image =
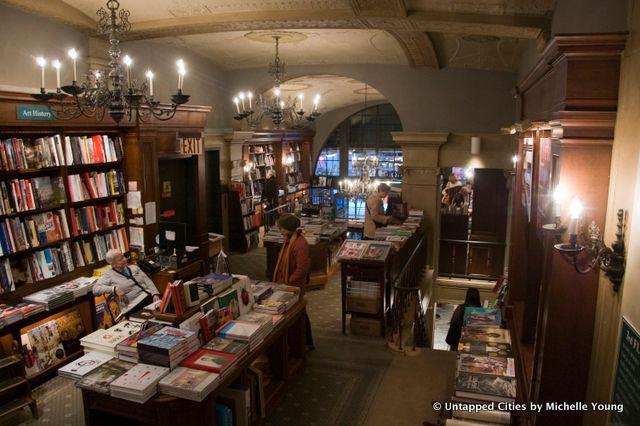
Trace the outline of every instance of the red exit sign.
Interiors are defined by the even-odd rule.
[[[185,138],[178,138],[179,151],[181,154],[194,155],[199,155],[202,153],[203,141],[202,137],[187,137]]]

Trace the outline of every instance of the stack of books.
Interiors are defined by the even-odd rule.
[[[218,385],[221,378],[218,374],[202,370],[193,369],[185,367],[178,367],[159,381],[158,388],[161,393],[199,402],[206,398]]]
[[[197,334],[192,331],[167,326],[157,331],[151,335],[143,338],[138,341],[138,354],[140,362],[152,364],[172,368],[176,367],[179,363],[196,350],[200,345]]]
[[[273,293],[266,298],[256,302],[253,309],[257,312],[271,314],[282,314],[292,307],[298,301],[300,294],[300,288],[281,284],[273,284]]]
[[[273,329],[273,328],[280,320],[284,318],[282,315],[275,315],[265,314],[253,311],[244,314],[239,316],[237,319],[243,321],[262,323],[267,327],[269,334]]]
[[[75,381],[79,380],[103,364],[114,358],[112,356],[96,352],[88,352],[83,356],[68,364],[58,369],[58,374],[59,376],[71,379]]]
[[[516,384],[514,360],[511,356],[511,348],[508,330],[499,328],[502,322],[501,313],[499,309],[465,307],[464,325],[459,345],[459,356],[454,400],[461,402],[514,402],[516,395]],[[495,412],[496,419],[510,417],[509,412]],[[481,418],[466,418],[464,419],[483,422]]]
[[[252,283],[251,285],[251,289],[255,302],[259,302],[261,300],[265,299],[273,293],[273,283],[269,282],[261,281],[260,282]]]
[[[136,334],[140,328],[140,324],[130,321],[126,321],[114,325],[108,329],[99,329],[88,335],[80,339],[81,345],[87,350],[104,353],[113,357],[117,356],[116,348],[118,344],[130,336]]]
[[[201,348],[181,362],[181,366],[213,372],[223,376],[232,366],[236,364],[239,358],[237,355]]]
[[[5,325],[11,324],[21,320],[24,316],[22,311],[17,307],[12,305],[8,305],[3,303],[0,306],[0,317],[3,321]]]
[[[144,403],[157,393],[158,389],[158,382],[170,372],[169,368],[145,364],[136,364],[136,365],[113,381],[109,386],[111,396],[120,398],[139,403]]]
[[[58,286],[59,288],[73,292],[74,299],[83,296],[91,291],[96,280],[94,277],[80,277],[70,281],[62,284]]]
[[[15,305],[23,314],[23,318],[27,318],[45,310],[45,306],[38,303],[34,303],[22,302]]]
[[[73,292],[56,286],[51,288],[39,291],[23,297],[23,301],[43,304],[46,310],[52,310],[58,307],[71,302],[75,300]]]
[[[228,354],[235,355],[239,358],[243,357],[249,350],[249,345],[245,342],[219,336],[216,336],[211,340],[201,347],[204,349],[211,350]]]
[[[120,376],[136,365],[136,364],[123,361],[116,359],[111,359],[90,372],[81,379],[75,383],[77,387],[93,391],[104,394],[110,394],[109,384]]]
[[[269,328],[266,323],[261,323],[236,320],[231,320],[215,331],[219,336],[236,340],[248,343],[249,347],[249,351],[253,350],[256,346],[262,342],[269,331]]]
[[[138,341],[143,338],[151,335],[163,328],[163,324],[149,322],[147,327],[143,330],[141,329],[136,333],[128,337],[116,345],[116,350],[118,359],[125,361],[137,363],[139,360],[137,345]]]
[[[209,294],[209,295],[214,296],[222,292],[232,286],[233,281],[233,277],[231,275],[227,274],[210,273],[210,274],[203,276],[191,279],[190,282],[196,282],[199,288],[201,288]]]

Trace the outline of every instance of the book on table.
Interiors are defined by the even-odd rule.
[[[502,402],[511,402],[515,401],[516,393],[516,379],[513,377],[505,377],[471,373],[459,372],[456,380],[455,393],[456,397],[469,398],[476,400]]]
[[[68,364],[58,369],[58,375],[62,377],[69,378],[73,380],[78,380],[113,358],[112,356],[96,352],[88,352],[88,353]]]
[[[383,242],[370,242],[367,247],[362,254],[361,259],[364,260],[369,260],[382,262],[386,261],[389,255],[391,248],[391,244]]]
[[[157,393],[158,386],[158,382],[170,372],[169,368],[154,365],[142,364],[137,364],[109,384],[109,387],[111,396],[133,401],[141,403],[145,402]]]
[[[472,373],[502,376],[515,377],[515,373],[514,358],[494,357],[469,354],[460,354],[458,361],[458,372]]]
[[[222,375],[232,366],[237,362],[238,356],[231,354],[201,348],[183,360],[181,366],[214,372]]]
[[[498,309],[493,308],[471,307],[465,307],[463,322],[464,326],[475,327],[484,327],[499,328],[502,322],[501,311]]]
[[[507,329],[494,328],[488,327],[463,327],[462,333],[460,341],[463,342],[471,342],[475,341],[478,342],[501,343],[511,344],[509,333]]]
[[[462,354],[464,353],[478,355],[504,357],[512,357],[511,345],[507,343],[484,342],[476,341],[469,341],[467,342],[460,342],[458,346],[458,352]]]
[[[345,240],[339,250],[337,255],[337,259],[350,260],[360,259],[368,245],[368,243],[366,242],[351,240]]]
[[[233,354],[239,357],[243,355],[248,352],[249,347],[247,343],[241,341],[223,337],[217,336],[201,347],[204,349],[206,349],[224,353]]]
[[[158,389],[161,393],[195,401],[200,402],[210,394],[217,386],[220,380],[220,376],[218,374],[203,370],[194,369],[185,367],[177,367],[167,375],[161,379],[158,385]]]
[[[76,382],[76,386],[85,389],[105,394],[109,394],[109,384],[127,371],[135,366],[136,364],[119,360],[114,358],[108,361],[92,371]]]

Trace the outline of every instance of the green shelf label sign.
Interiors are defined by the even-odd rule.
[[[620,426],[630,426],[637,423],[640,418],[640,335],[627,320],[623,318],[615,386],[613,397],[614,404],[619,404],[624,408],[613,412],[611,420],[611,425]]]
[[[55,120],[55,118],[47,106],[37,105],[16,105],[16,116],[18,120],[27,120],[31,121],[46,120]]]

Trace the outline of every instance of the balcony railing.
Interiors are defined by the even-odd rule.
[[[503,272],[506,243],[502,242],[494,242],[467,240],[445,239],[441,239],[440,244],[439,265],[438,263],[439,276],[456,277],[474,279],[494,280],[501,276]]]

